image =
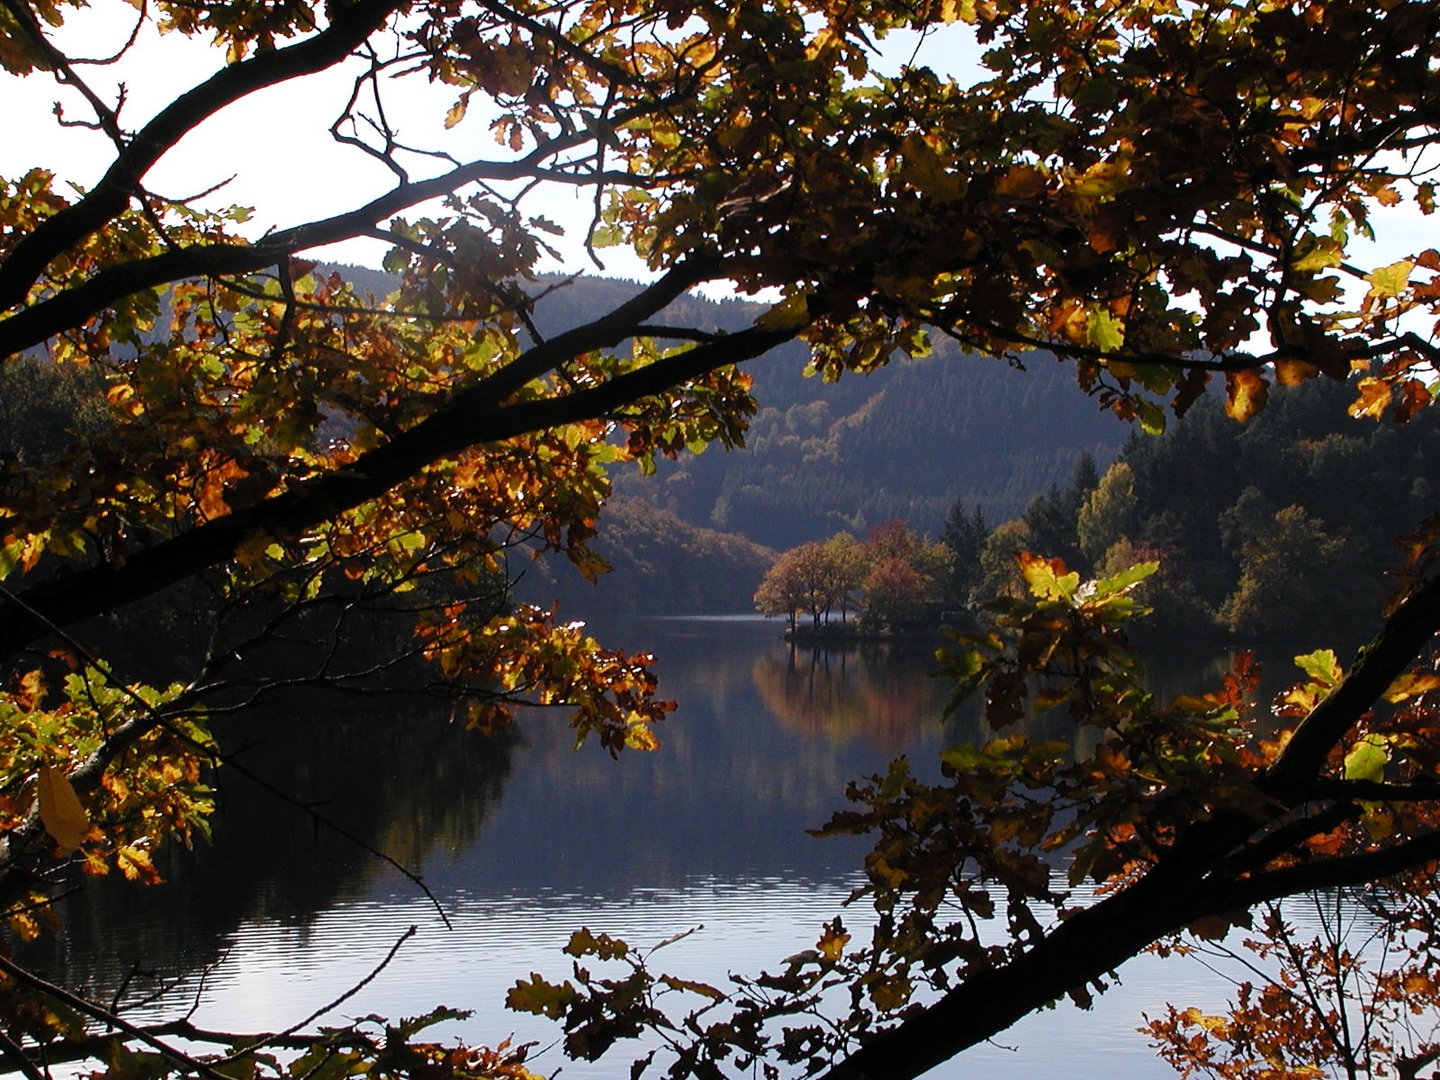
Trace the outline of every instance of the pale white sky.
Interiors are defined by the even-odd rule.
[[[334,142],[327,130],[351,93],[351,69],[340,69],[286,83],[235,103],[189,134],[147,177],[148,187],[164,195],[183,199],[230,179],[223,189],[203,200],[205,206],[245,205],[255,208],[254,229],[282,228],[347,210],[389,189],[394,176],[376,161]],[[51,111],[56,100],[64,103],[67,119],[92,115],[78,92],[38,73],[23,79],[0,74],[0,102],[4,103],[7,137],[0,141],[0,174],[14,176],[37,164],[52,169],[59,177],[88,185],[100,176],[113,156],[108,140],[96,130],[57,127]],[[119,82],[126,86],[126,102],[120,119],[129,130],[138,128],[180,93],[202,81],[223,64],[223,52],[173,34],[162,36],[147,30],[121,65],[85,68],[87,82],[112,102]],[[415,78],[398,81],[394,102],[401,135],[419,145],[446,145],[459,154],[491,142],[482,122],[468,119],[449,133],[443,130],[443,117],[453,99],[453,92]],[[128,34],[135,10],[118,0],[97,0],[93,9],[71,15],[56,41],[72,53],[103,55],[113,52]],[[377,266],[383,247],[377,242],[359,242],[338,254]],[[439,168],[420,164],[417,176]]]
[[[377,162],[332,140],[328,128],[347,100],[356,66],[294,81],[234,104],[188,135],[146,178],[152,191],[184,199],[229,179],[225,187],[200,202],[208,208],[241,205],[255,208],[252,229],[282,228],[349,209],[389,189],[394,176]],[[53,170],[61,180],[92,184],[112,158],[109,141],[95,130],[57,127],[51,108],[60,101],[68,119],[88,119],[92,114],[78,92],[41,73],[23,79],[0,73],[0,105],[4,109],[6,136],[0,143],[0,175],[14,177],[37,165]],[[82,68],[93,89],[113,103],[119,83],[126,85],[123,125],[131,131],[222,64],[222,51],[147,29],[121,65]],[[387,114],[404,142],[428,148],[443,148],[457,158],[508,156],[494,141],[484,114],[476,107],[455,129],[444,130],[443,120],[455,91],[411,76],[387,87]],[[115,52],[133,27],[135,10],[121,0],[95,0],[93,8],[72,12],[54,40],[71,55],[102,56]],[[566,268],[595,270],[579,247],[593,206],[590,192],[568,189],[536,193],[531,210],[560,222],[575,239],[565,246]],[[966,29],[929,38],[922,46],[921,60],[943,69],[976,55]],[[379,241],[356,241],[323,251],[325,257],[377,266],[385,248]],[[603,250],[607,274],[635,277],[649,276],[641,262],[623,249]],[[893,65],[910,59],[919,37],[915,34],[895,33],[885,41],[884,59]],[[406,163],[416,177],[441,171],[441,164],[416,157]]]
[[[237,204],[256,208],[252,229],[281,228],[349,209],[390,188],[394,177],[374,160],[332,141],[327,129],[349,95],[351,76],[343,69],[295,81],[255,95],[228,108],[193,132],[146,177],[152,191],[183,199],[234,177],[223,189],[203,200],[210,207]],[[52,169],[63,180],[92,184],[111,160],[109,141],[93,130],[57,127],[50,110],[59,100],[72,120],[91,115],[77,92],[41,73],[22,79],[0,73],[0,98],[6,137],[0,140],[0,175],[15,177],[37,164]],[[221,51],[172,35],[162,37],[149,30],[121,65],[83,68],[95,89],[112,102],[122,81],[127,95],[122,121],[132,130],[186,89],[201,81],[224,61]],[[387,112],[404,140],[420,146],[444,148],[457,157],[492,156],[503,159],[508,151],[494,145],[485,117],[478,109],[449,132],[442,125],[454,91],[411,77],[387,90]],[[129,34],[136,11],[122,0],[95,0],[92,8],[73,11],[55,40],[74,56],[112,54]],[[1356,242],[1351,261],[1378,266],[1440,244],[1434,222],[1407,204],[1377,221],[1378,246]],[[591,209],[589,192],[570,190],[537,193],[530,210],[561,222],[574,238],[563,246],[566,269],[594,269],[579,247]],[[978,50],[966,27],[956,26],[923,42],[918,59],[942,71],[976,70]],[[377,265],[384,248],[378,241],[357,241],[320,253],[331,259]],[[918,35],[895,32],[884,42],[882,66],[893,67],[912,58]],[[643,264],[624,250],[602,251],[608,274],[647,277]],[[440,170],[439,164],[414,159],[414,175]]]

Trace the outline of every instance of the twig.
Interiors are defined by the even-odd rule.
[[[411,925],[391,947],[382,961],[363,978],[351,986],[336,998],[294,1025],[273,1035],[263,1037],[261,1041],[238,1050],[226,1058],[219,1059],[216,1064],[223,1065],[236,1061],[271,1041],[282,1041],[290,1038],[321,1017],[333,1011],[368,985],[388,966],[403,945],[417,933],[417,926]]]
[[[45,1076],[29,1058],[25,1053],[22,1047],[11,1039],[4,1031],[0,1028],[0,1054],[29,1080],[48,1080]]]
[[[1,583],[0,594],[40,622],[123,693],[154,721],[154,726],[162,727],[175,737],[210,757],[216,762],[227,766],[266,791],[309,816],[312,821],[329,829],[373,856],[392,866],[421,890],[435,909],[447,929],[453,926],[438,899],[419,875],[402,865],[399,861],[370,844],[358,836],[226,755],[214,744],[207,745],[175,727],[168,718],[147,702],[130,686],[117,678],[108,666],[65,630],[28,605]]]
[[[0,956],[0,971],[20,983],[49,996],[90,1017],[143,1042],[174,1062],[214,1080],[230,1080],[209,1065],[185,1054],[143,1028],[131,1023],[115,1013],[39,976],[15,963],[7,957]]]

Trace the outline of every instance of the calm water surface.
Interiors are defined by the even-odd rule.
[[[447,725],[433,708],[304,704],[228,736],[243,761],[421,875],[452,922],[448,930],[425,895],[399,873],[237,778],[225,778],[214,846],[172,855],[164,887],[137,890],[112,881],[89,885],[66,902],[65,928],[37,961],[106,998],[133,969],[174,982],[170,996],[139,1015],[171,1017],[198,999],[197,1024],[243,1030],[284,1028],[334,998],[372,969],[411,924],[418,930],[385,971],[335,1015],[416,1015],[440,1003],[477,1010],[473,1020],[444,1030],[491,1043],[508,1035],[547,1046],[559,1035],[554,1024],[503,1009],[505,989],[532,972],[563,979],[570,965],[559,949],[581,925],[647,946],[697,927],[655,966],[683,977],[722,983],[728,971],[752,973],[808,946],[857,883],[864,841],[806,836],[840,806],[846,781],[875,772],[900,753],[928,763],[944,745],[977,735],[974,717],[939,721],[948,688],[930,675],[928,650],[877,649],[817,655],[789,652],[771,621],[675,619],[597,629],[608,644],[657,651],[663,692],[681,702],[657,753],[610,760],[594,746],[575,752],[562,715],[530,715],[512,742],[498,745]],[[1139,959],[1122,970],[1122,982],[1087,1013],[1065,1003],[935,1071],[934,1076],[1110,1077],[1118,1066],[1136,1078],[1173,1076],[1133,1029],[1165,1001],[1216,1007],[1226,988],[1196,963]],[[598,1064],[571,1063],[553,1049],[534,1060],[537,1070],[613,1080],[629,1076],[624,1048]],[[859,907],[843,913],[852,929],[867,922]]]

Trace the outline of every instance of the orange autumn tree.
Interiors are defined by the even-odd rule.
[[[6,664],[0,760],[0,895],[14,933],[39,933],[62,867],[153,880],[155,846],[205,832],[215,725],[284,685],[391,686],[425,664],[473,726],[495,731],[526,701],[556,707],[610,751],[649,746],[665,709],[645,664],[507,596],[508,554],[558,554],[589,574],[610,468],[742,439],[752,403],[742,365],[797,337],[827,380],[927,351],[937,333],[978,354],[1016,358],[1043,349],[1073,365],[1081,391],[1153,432],[1215,382],[1240,421],[1265,406],[1271,387],[1327,376],[1354,386],[1354,414],[1401,423],[1432,400],[1440,255],[1406,229],[1382,256],[1354,240],[1393,231],[1385,213],[1432,213],[1440,14],[1431,4],[1023,0],[688,3],[347,0],[324,4],[150,0],[104,43],[86,6],[61,0],[0,0],[0,60],[11,86],[60,98],[55,130],[86,129],[104,149],[98,178],[65,176],[39,159],[0,185],[0,363],[11,381],[58,379],[78,403],[65,437],[14,441],[0,460],[0,649]],[[878,833],[870,865],[880,936],[857,954],[834,923],[814,956],[742,1001],[732,1035],[695,1024],[676,1069],[765,1054],[842,1076],[910,1076],[1103,974],[1157,937],[1282,895],[1426,867],[1440,850],[1431,819],[1430,670],[1413,670],[1440,625],[1440,586],[1417,533],[1408,590],[1355,665],[1289,700],[1289,740],[1242,723],[1243,685],[1169,705],[1146,699],[1118,637],[1133,579],[1088,585],[1043,560],[1026,564],[1032,592],[953,662],[961,684],[986,687],[998,727],[1038,699],[1095,728],[1093,759],[1071,762],[1015,736],[949,753],[939,786],[893,770],[831,827]],[[353,86],[326,134],[388,180],[324,217],[258,230],[247,212],[161,190],[156,169],[246,99],[327,78]],[[475,1074],[524,1070],[511,1054],[442,1050],[406,1025],[388,1048],[355,1026],[307,1040],[230,1041],[208,1061],[0,958],[5,1059],[30,1075],[63,1047],[104,1060],[144,1043],[153,1073],[281,1068],[259,1048],[288,1045],[337,1067]],[[547,337],[531,317],[550,245],[628,249],[654,272],[650,283],[583,324]],[[659,1015],[617,1015],[615,1000],[535,986],[527,1003],[566,1018],[574,1051],[589,1057]],[[124,66],[138,43],[213,57],[212,69],[151,114],[135,114],[120,80],[172,77],[165,63]],[[780,298],[747,329],[721,336],[676,315],[685,291],[710,282]],[[316,247],[362,237],[383,241],[398,288],[378,299],[312,263]],[[414,146],[389,107],[412,81],[443,89],[446,136]],[[1068,849],[1112,894],[1081,913],[1052,889],[1040,852]],[[835,979],[854,989],[845,1021],[760,1032],[810,1009],[810,990]],[[546,214],[558,190],[594,211],[568,234]],[[636,962],[635,1002],[649,973],[621,946],[579,939],[574,951]],[[984,66],[952,71],[953,43],[972,34]],[[967,926],[1003,917],[1008,944],[981,944]],[[380,657],[339,646],[356,637],[390,642]],[[170,634],[138,660],[122,646]],[[1421,701],[1414,716],[1387,711],[1387,699]],[[898,63],[881,46],[905,33]]]

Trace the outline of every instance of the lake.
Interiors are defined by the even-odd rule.
[[[949,688],[931,676],[931,650],[893,646],[824,653],[788,649],[779,623],[737,618],[645,620],[596,629],[606,644],[657,651],[662,693],[681,702],[656,752],[610,759],[594,745],[577,751],[561,715],[528,715],[512,740],[487,740],[449,724],[432,703],[304,701],[226,736],[241,761],[421,876],[452,924],[448,929],[425,894],[399,872],[238,777],[225,778],[214,845],[168,853],[165,885],[145,890],[109,880],[87,883],[63,904],[64,929],[33,955],[35,964],[106,999],[130,972],[137,992],[154,977],[174,983],[166,999],[133,1015],[163,1019],[197,1006],[196,1023],[235,1030],[281,1029],[306,1016],[368,973],[412,924],[418,931],[386,969],[335,1015],[416,1015],[440,1003],[477,1010],[473,1020],[437,1030],[491,1043],[510,1035],[548,1047],[560,1033],[549,1021],[504,1010],[505,990],[532,971],[563,979],[570,967],[560,948],[581,925],[648,946],[692,928],[704,927],[667,949],[657,967],[682,977],[724,983],[727,972],[752,973],[814,943],[820,925],[839,911],[852,928],[866,925],[866,911],[840,906],[859,879],[863,839],[814,839],[805,834],[841,806],[846,781],[878,771],[904,753],[925,769],[943,746],[979,735],[976,713],[940,720]],[[1194,961],[1139,958],[1121,971],[1122,982],[1086,1013],[1066,1002],[936,1070],[933,1076],[1096,1077],[1173,1077],[1134,1028],[1167,1001],[1211,1007],[1222,1003],[1227,986]],[[569,1062],[554,1048],[531,1059],[536,1071],[608,1080],[627,1077],[631,1058],[623,1046],[598,1064]]]

